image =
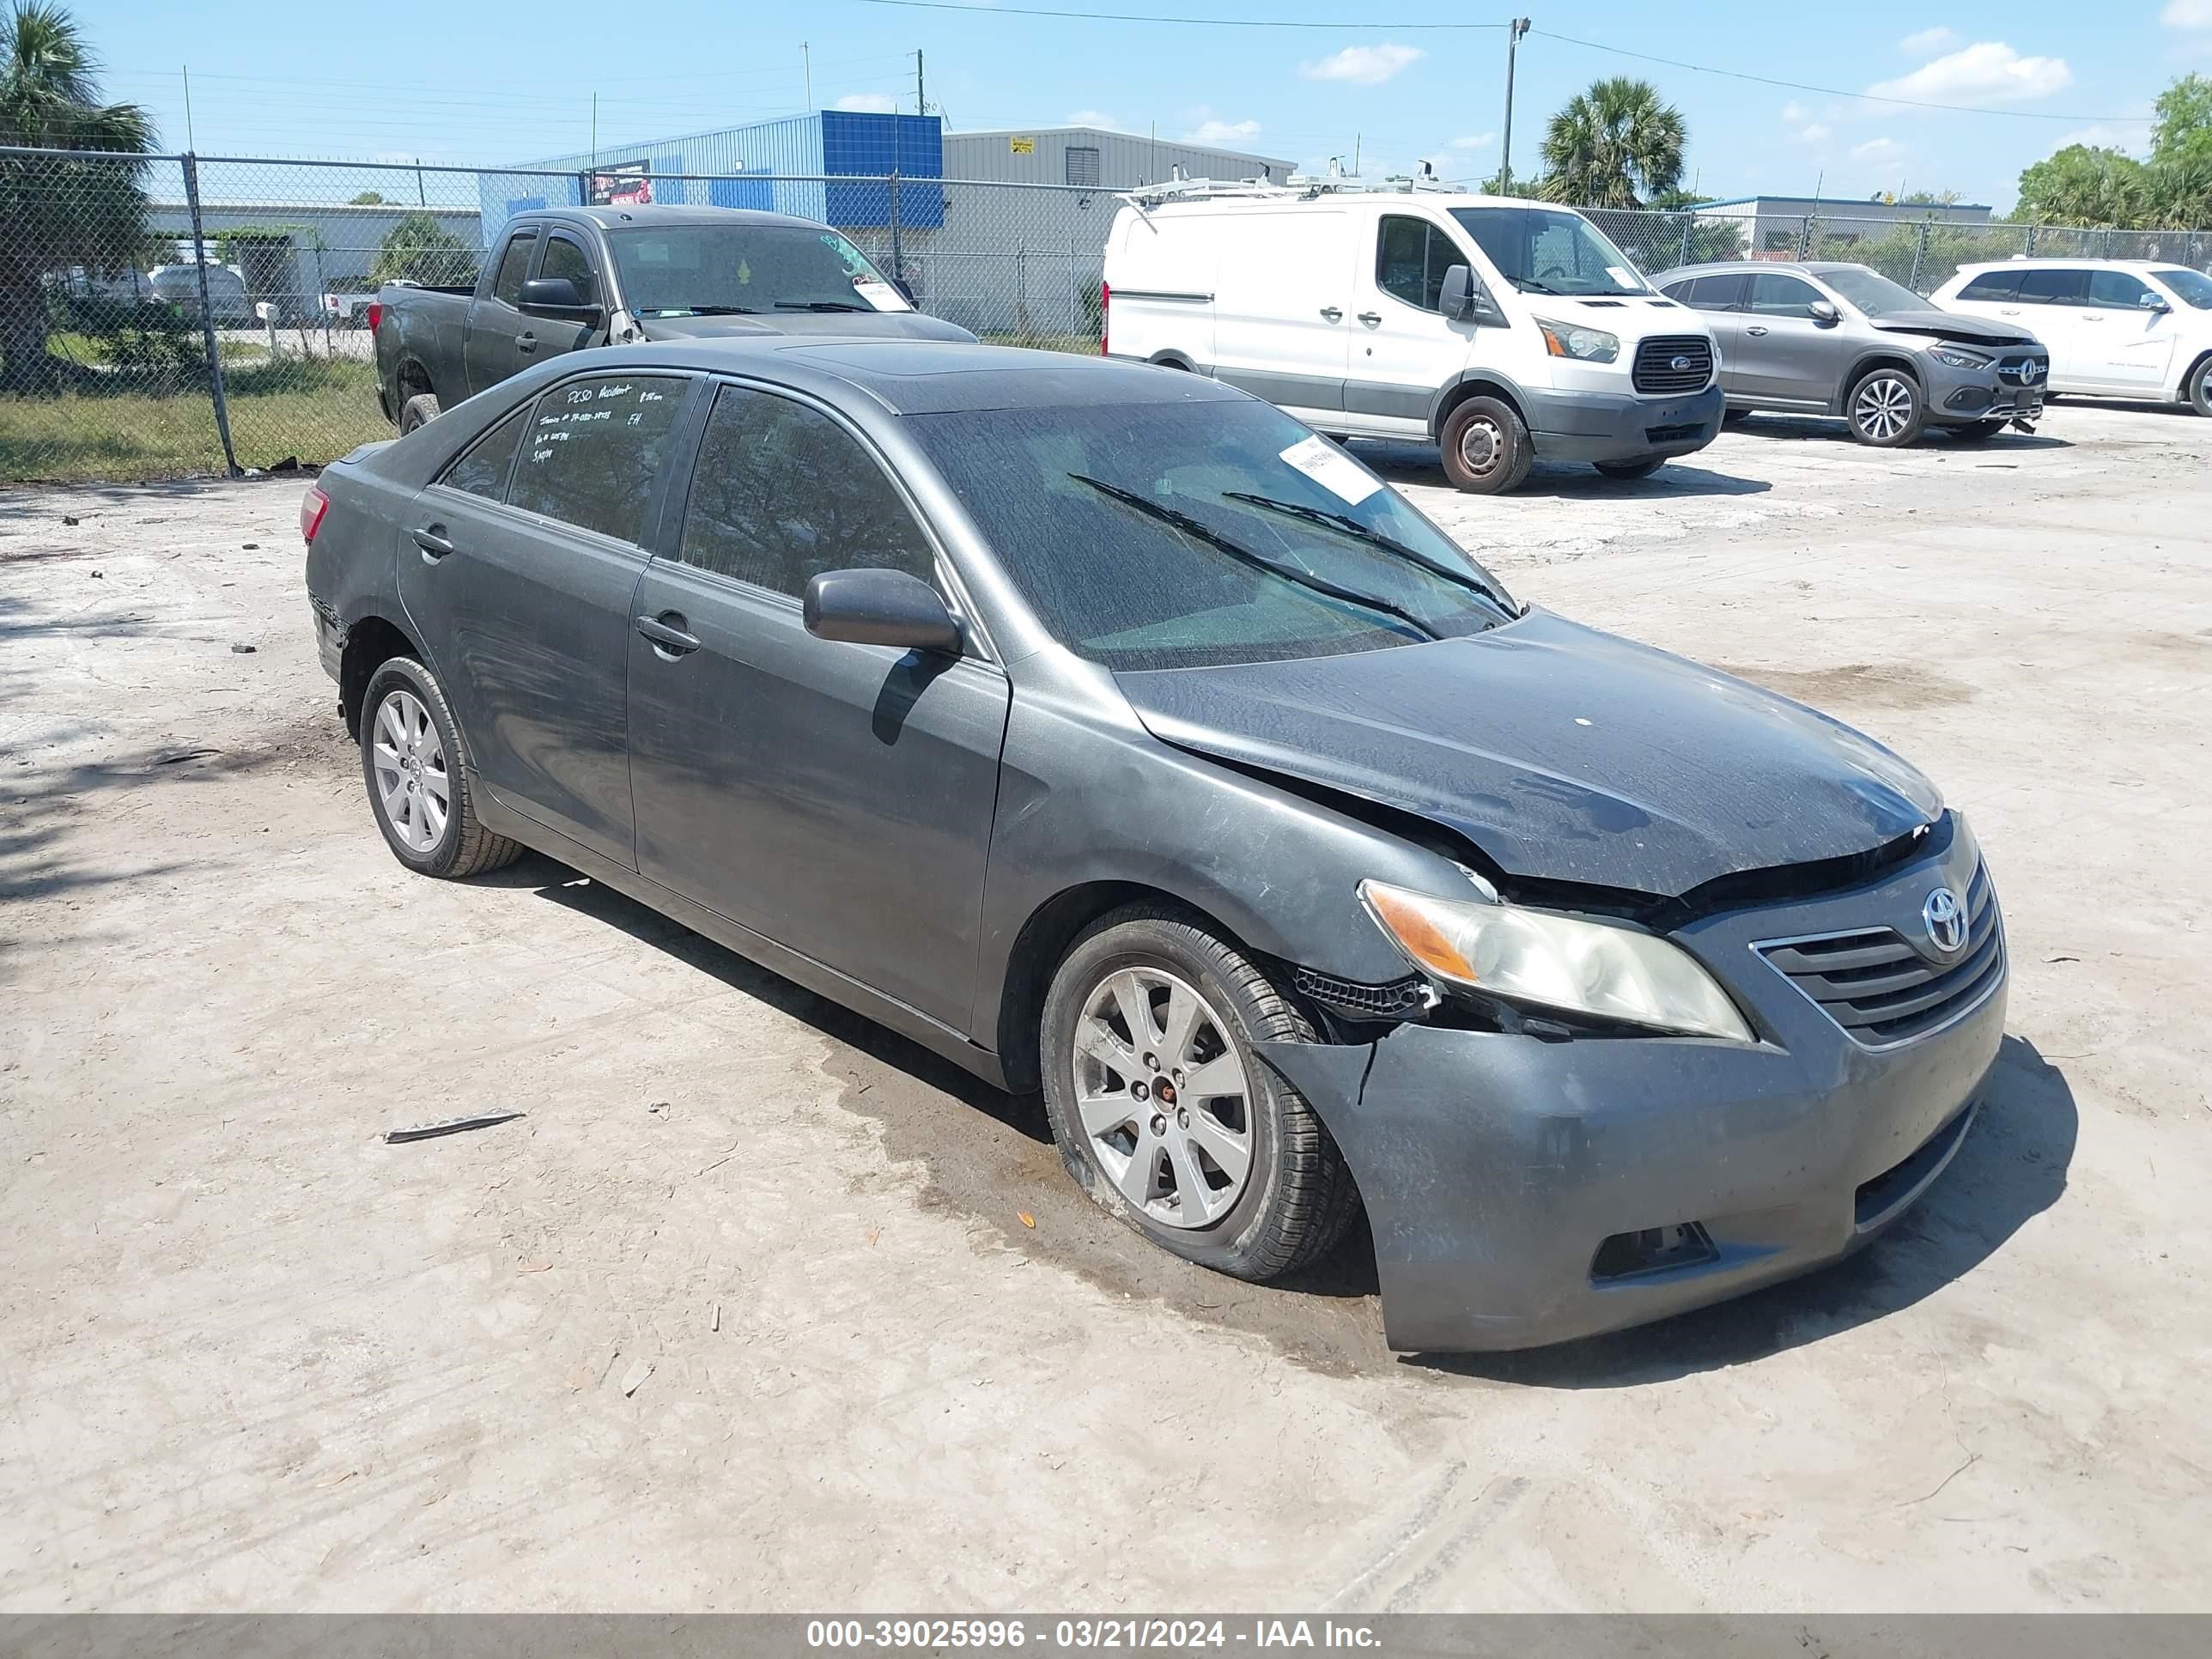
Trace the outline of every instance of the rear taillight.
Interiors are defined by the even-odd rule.
[[[385,308],[380,302],[371,301],[365,308],[368,330],[373,333],[380,328]]]
[[[1109,329],[1110,285],[1101,280],[1101,317],[1100,321],[1101,335],[1100,355],[1108,355]]]
[[[310,486],[303,495],[300,510],[300,526],[304,542],[311,545],[314,540],[330,504],[327,495],[317,486]]]

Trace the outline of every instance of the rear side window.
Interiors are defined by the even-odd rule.
[[[507,497],[509,505],[628,543],[641,544],[647,528],[646,519],[669,437],[689,385],[682,377],[608,375],[569,381],[549,390],[535,404]]]
[[[1694,308],[1709,311],[1720,311],[1735,308],[1743,303],[1749,279],[1743,272],[1701,276],[1688,284],[1687,303]]]
[[[2147,285],[2131,274],[2123,271],[2100,269],[2090,272],[2087,286],[2087,301],[2094,306],[2132,309],[2137,308],[2152,297],[2152,292]]]
[[[510,238],[501,256],[493,286],[493,296],[510,305],[519,302],[521,287],[536,240],[536,232],[521,232]]]
[[[1756,314],[1780,317],[1810,318],[1812,303],[1822,297],[1816,289],[1799,277],[1777,273],[1758,273],[1752,280],[1747,309]]]
[[[930,544],[878,464],[847,430],[820,411],[790,399],[738,386],[724,386],[718,396],[702,440],[677,556],[682,562],[796,598],[817,573],[853,568],[890,568],[931,581],[934,562]]]
[[[2022,273],[2019,296],[2023,302],[2063,304],[2082,303],[2086,292],[2086,272],[2081,269],[2033,270]]]
[[[1391,215],[1382,220],[1379,234],[1376,281],[1382,290],[1418,308],[1439,313],[1444,274],[1451,264],[1468,263],[1443,231],[1420,219]]]
[[[567,236],[556,234],[549,240],[538,274],[544,278],[566,278],[574,283],[583,304],[597,303],[596,280],[588,258],[581,246]]]
[[[2016,270],[1985,271],[1976,276],[1963,288],[1956,297],[1962,300],[1982,301],[2008,301],[2018,298],[2022,274]]]
[[[520,439],[532,413],[526,405],[495,426],[453,463],[441,481],[446,486],[495,501],[501,498]]]

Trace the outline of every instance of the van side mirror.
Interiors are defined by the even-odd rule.
[[[908,573],[883,568],[856,568],[820,573],[809,580],[802,600],[803,623],[808,632],[822,639],[957,655],[963,648],[961,629],[935,589]]]
[[[536,277],[522,283],[516,307],[526,313],[558,317],[596,319],[603,313],[600,306],[586,301],[571,277]]]
[[[1444,314],[1453,321],[1498,322],[1503,320],[1493,301],[1476,285],[1470,266],[1455,263],[1446,269],[1442,283],[1440,303]]]

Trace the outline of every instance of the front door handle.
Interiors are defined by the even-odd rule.
[[[1380,313],[1372,312],[1358,313],[1358,319],[1370,327],[1378,326],[1382,319]]]
[[[433,563],[454,551],[456,546],[444,533],[446,527],[441,524],[434,524],[410,531],[411,538],[418,547],[425,563]]]
[[[2105,313],[2086,312],[2080,314],[2081,320],[2087,322],[2094,322],[2106,320]]]
[[[515,337],[515,344],[519,351],[527,354],[534,353],[538,344],[537,338],[533,331],[525,331]]]
[[[1763,337],[1770,331],[1766,325],[1749,325],[1745,331],[1747,335]]]
[[[2015,307],[2009,308],[2004,307],[1999,307],[1999,314],[2008,317],[2021,315],[2019,309]]]
[[[689,623],[681,613],[671,611],[660,613],[659,617],[638,616],[633,619],[637,632],[653,644],[656,650],[665,658],[672,659],[697,650],[701,643],[698,638],[684,630]]]
[[[1343,314],[1342,309],[1332,306],[1320,308],[1319,314],[1331,323],[1340,321]]]

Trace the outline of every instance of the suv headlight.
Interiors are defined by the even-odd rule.
[[[1619,337],[1612,333],[1583,325],[1535,318],[1551,356],[1601,362],[1612,362],[1617,359],[1620,347]]]
[[[1991,357],[1956,346],[1946,344],[1931,348],[1928,354],[1937,361],[1960,370],[1972,371],[1988,368],[1994,361]]]
[[[1632,927],[1495,902],[1448,900],[1370,880],[1361,883],[1359,894],[1376,921],[1419,968],[1438,979],[1515,1001],[1668,1031],[1751,1042],[1756,1038],[1727,994],[1694,957],[1668,941]]]

